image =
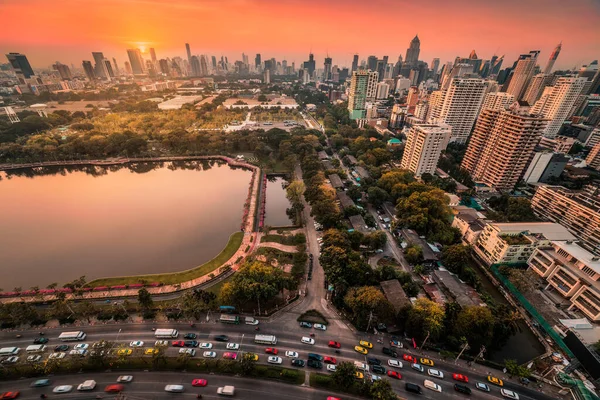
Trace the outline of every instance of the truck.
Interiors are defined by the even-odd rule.
[[[220,317],[219,321],[223,323],[235,324],[239,324],[239,316],[235,315],[225,314],[221,314]]]
[[[262,344],[267,344],[274,345],[277,343],[277,339],[275,335],[270,335],[256,334],[255,337],[255,343]]]
[[[220,387],[217,389],[217,393],[218,395],[229,396],[234,396],[235,394],[235,387],[233,386],[222,386],[224,387]]]
[[[259,321],[253,317],[245,317],[245,324],[250,325],[258,325],[259,323]]]
[[[59,335],[58,339],[62,341],[81,341],[86,339],[86,334],[82,331],[70,331],[68,332],[64,332]]]
[[[156,329],[155,332],[155,337],[158,339],[168,339],[177,338],[179,334],[177,330],[173,329]]]

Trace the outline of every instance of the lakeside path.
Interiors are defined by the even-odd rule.
[[[257,166],[223,156],[195,156],[193,157],[171,157],[99,160],[92,160],[85,162],[77,162],[69,163],[55,162],[28,164],[0,164],[0,170],[5,170],[36,167],[70,165],[110,165],[140,162],[148,162],[196,160],[221,160],[227,162],[230,166],[246,168],[252,171],[252,186],[249,191],[248,199],[246,200],[248,212],[244,215],[243,228],[244,235],[238,250],[224,263],[213,271],[191,280],[179,283],[153,287],[145,287],[151,295],[160,295],[194,288],[218,277],[223,273],[227,272],[230,268],[235,271],[240,267],[247,255],[254,250],[259,235],[254,230],[254,220],[258,211],[257,202],[257,195],[260,183],[261,171]],[[137,296],[139,288],[110,288],[106,287],[105,290],[95,290],[83,292],[81,295],[67,292],[66,299],[70,300],[93,299],[98,299],[114,297],[130,297]],[[9,297],[0,298],[0,303],[52,301],[56,298],[55,294],[34,293],[26,292],[27,294],[22,293]],[[144,275],[139,278],[151,279],[152,275]]]

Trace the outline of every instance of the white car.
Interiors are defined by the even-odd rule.
[[[49,355],[48,359],[61,359],[65,357],[66,355],[66,353],[62,352],[56,352],[58,353],[53,353]]]
[[[331,372],[335,372],[336,370],[336,365],[331,364],[326,364],[328,365],[326,367],[327,371]]]
[[[87,380],[82,383],[83,384],[78,385],[77,390],[80,391],[89,391],[94,390],[97,384],[96,385],[96,381],[92,380]]]
[[[240,347],[241,346],[237,343],[227,343],[226,348],[226,349],[233,350],[238,350]]]
[[[302,343],[306,344],[313,345],[315,344],[315,340],[309,337],[302,337],[301,340]]]
[[[424,386],[429,389],[440,393],[442,392],[442,390],[441,386],[437,384],[430,380],[424,380]]]
[[[1,364],[13,364],[18,362],[19,358],[18,356],[12,356],[2,360]]]
[[[299,354],[297,352],[293,351],[286,351],[285,354],[286,357],[295,358],[299,358]]]
[[[208,358],[216,358],[216,352],[212,351],[206,351],[203,353],[203,357]]]
[[[436,369],[430,368],[428,370],[428,375],[434,377],[441,379],[445,378],[444,377],[444,375],[442,371]]]
[[[204,342],[199,344],[199,348],[204,349],[212,349],[213,347],[212,343],[208,343]]]
[[[395,368],[403,368],[403,366],[402,362],[399,361],[394,359],[389,359],[388,362],[388,366]]]
[[[120,376],[117,378],[117,382],[122,383],[127,383],[132,381],[133,380],[133,376],[129,375],[123,375],[125,376]]]
[[[90,345],[86,343],[82,343],[74,346],[74,349],[77,350],[87,350],[89,346]]]
[[[82,357],[86,355],[87,354],[87,350],[83,349],[74,349],[69,352],[69,355],[77,356],[81,356]]]
[[[131,342],[130,343],[130,347],[140,347],[144,346],[144,342],[142,341],[133,341]]]
[[[320,330],[325,331],[327,330],[327,326],[322,324],[318,324],[318,323],[313,325],[314,328]]]
[[[42,358],[42,356],[40,355],[31,355],[27,357],[27,362],[39,362]]]
[[[371,381],[373,382],[383,379],[379,376],[377,375],[373,375],[372,373],[371,377]]]
[[[507,398],[515,400],[519,400],[519,395],[515,392],[511,390],[505,389],[501,389],[500,391],[503,396]]]
[[[268,363],[275,364],[282,364],[283,361],[281,357],[275,356],[269,356],[267,360]]]
[[[183,348],[179,349],[179,354],[188,354],[192,357],[194,357],[196,354],[196,350],[194,349],[186,348]]]
[[[412,363],[414,364],[411,364],[411,368],[422,373],[425,372],[424,367],[420,364],[416,363]]]
[[[53,393],[68,393],[72,391],[73,387],[72,385],[62,385],[58,386],[53,389]]]
[[[184,386],[182,385],[166,385],[164,389],[167,392],[177,393],[181,393],[184,392]]]
[[[154,345],[155,347],[168,346],[169,346],[169,341],[165,340],[157,340]]]

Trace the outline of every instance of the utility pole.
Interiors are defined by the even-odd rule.
[[[465,342],[460,352],[456,358],[454,362],[456,365],[460,357],[463,353],[466,350],[470,348],[468,344],[468,342]]]
[[[474,364],[479,357],[483,358],[483,355],[486,351],[486,349],[484,345],[482,345],[480,349],[480,351],[477,355],[473,361]]]
[[[370,328],[371,322],[373,315],[372,311],[370,311],[369,316],[368,325],[366,330],[368,333]]]
[[[430,331],[428,331],[426,337],[423,342],[420,348],[421,352],[422,351],[430,335]]]

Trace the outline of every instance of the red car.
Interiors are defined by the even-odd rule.
[[[410,355],[406,354],[404,354],[403,357],[404,360],[412,363],[416,363],[418,362],[416,358]]]
[[[455,380],[463,382],[468,383],[468,380],[469,381],[467,376],[460,374],[453,374],[452,376],[454,380]]]
[[[203,379],[193,379],[192,382],[192,386],[197,387],[205,387],[207,384],[207,380]]]
[[[276,355],[278,354],[278,350],[275,348],[266,348],[265,351],[268,354]]]
[[[327,400],[340,400],[342,399],[333,396],[329,396],[328,395]]]
[[[338,342],[334,341],[329,341],[328,346],[334,348],[340,348],[341,346],[342,345]]]
[[[401,379],[402,378],[401,374],[395,371],[389,370],[387,372],[388,377],[397,379]]]
[[[237,353],[233,352],[226,352],[223,354],[223,358],[226,359],[236,360],[237,358]]]
[[[10,392],[6,392],[0,395],[0,399],[15,399],[19,397],[20,393],[19,391],[14,391]]]
[[[108,393],[119,393],[123,391],[124,390],[124,386],[120,384],[112,384],[105,387],[105,392]]]
[[[172,344],[173,347],[183,347],[185,346],[185,342],[183,341],[173,341]]]
[[[323,360],[324,363],[332,364],[336,364],[337,362],[337,360],[333,357],[326,356]]]

